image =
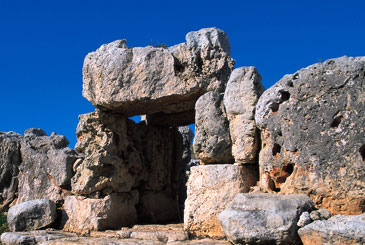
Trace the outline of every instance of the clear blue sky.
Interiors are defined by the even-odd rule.
[[[127,38],[127,44],[135,47],[149,45],[151,41],[160,41],[170,46],[184,41],[187,32],[206,27],[218,27],[228,34],[231,45],[231,55],[236,61],[236,67],[245,66],[256,66],[263,77],[264,87],[269,88],[285,74],[290,73],[321,60],[345,55],[350,56],[365,56],[365,1],[358,0],[334,1],[278,1],[243,1],[189,1],[136,1],[48,0],[36,1],[0,0],[0,100],[1,106],[0,131],[15,131],[21,133],[26,129],[32,127],[43,128],[49,135],[52,131],[66,135],[72,148],[76,142],[75,131],[78,121],[78,115],[93,111],[93,107],[82,95],[82,64],[86,54],[97,49],[100,45],[118,39]]]

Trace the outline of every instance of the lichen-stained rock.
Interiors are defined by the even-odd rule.
[[[233,163],[233,158],[231,152],[231,140],[229,130],[229,122],[227,118],[223,102],[223,94],[219,94],[213,91],[211,91],[200,97],[195,106],[196,113],[195,116],[195,136],[193,145],[195,156],[206,164],[228,164]]]
[[[125,40],[118,40],[102,46],[94,52],[89,53],[85,58],[83,70],[83,96],[100,109],[117,111],[130,116],[159,112],[172,113],[192,110],[197,99],[206,92],[212,90],[223,92],[229,76],[233,68],[234,61],[230,58],[230,47],[227,35],[221,30],[214,28],[206,28],[195,32],[191,32],[186,35],[186,42],[167,48],[147,46],[143,47],[127,48]]]
[[[237,164],[255,163],[259,141],[259,136],[254,117],[255,117],[255,107],[258,100],[261,95],[265,90],[261,83],[261,77],[255,67],[240,67],[233,71],[228,82],[224,95],[224,104],[229,121],[230,133],[232,141],[232,154]]]
[[[138,191],[133,191],[129,193],[113,193],[102,198],[97,199],[81,197],[82,196],[69,196],[65,198],[64,208],[66,215],[67,221],[64,227],[65,231],[84,233],[93,230],[102,230],[119,228],[123,226],[128,226],[137,222],[136,204],[138,203]]]
[[[19,171],[19,166],[21,162],[20,143],[22,136],[14,132],[0,132],[0,187],[1,199],[0,201],[1,205],[1,209],[6,209],[8,206],[16,197],[18,182],[17,176]]]
[[[30,129],[25,131],[23,139],[21,141],[21,159],[22,161],[19,167],[18,183],[18,196],[17,203],[19,203],[35,199],[42,199],[47,198],[59,204],[62,202],[63,197],[62,193],[70,190],[73,164],[79,157],[74,150],[67,148],[68,142],[65,136],[52,133],[51,136],[47,136],[42,129]]]
[[[349,245],[356,244],[361,245],[365,243],[365,214],[352,216],[338,215],[334,216],[328,220],[318,220],[298,230],[298,233],[304,245],[315,245],[328,244]]]
[[[55,203],[50,200],[44,199],[38,199],[25,202],[12,206],[9,210],[7,216],[7,222],[9,227],[11,231],[22,231],[35,230],[43,228],[51,225],[55,221],[57,216],[56,211],[56,207]]]
[[[333,214],[358,214],[364,212],[365,180],[365,130],[364,126],[365,116],[365,57],[341,57],[312,65],[293,74],[285,76],[272,87],[264,92],[257,104],[255,118],[258,125],[262,131],[262,149],[260,153],[260,175],[263,188],[284,193],[307,193],[317,206],[326,208]]]
[[[178,172],[181,161],[181,156],[182,142],[181,137],[175,128],[161,127],[155,127],[142,124],[137,124],[131,120],[120,114],[109,112],[95,112],[79,116],[80,121],[77,130],[78,141],[75,148],[79,153],[84,155],[85,159],[75,167],[76,173],[72,179],[72,192],[80,194],[89,194],[109,189],[115,192],[129,192],[133,187],[145,190],[166,190],[166,188],[176,188],[178,180]]]
[[[188,231],[193,237],[199,237],[224,238],[224,234],[218,219],[219,214],[234,197],[237,193],[244,192],[248,192],[250,187],[256,184],[258,175],[257,170],[253,165],[243,165],[241,166],[229,164],[219,164],[217,165],[205,165],[192,167],[187,186],[187,198],[185,203],[184,218],[184,229]]]
[[[298,244],[299,240],[297,232],[297,223],[301,214],[306,211],[311,211],[315,206],[308,196],[302,194],[286,195],[262,193],[240,193],[235,196],[232,202],[229,203],[223,212],[218,215],[224,232],[229,240],[235,244]]]

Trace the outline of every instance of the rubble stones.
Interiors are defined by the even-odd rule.
[[[199,159],[206,164],[228,164],[233,163],[231,144],[231,140],[229,130],[229,123],[226,114],[223,102],[223,94],[219,94],[215,92],[211,91],[200,97],[195,106],[196,113],[195,124],[194,154]]]
[[[230,134],[232,141],[232,154],[235,160],[235,164],[251,164],[256,162],[257,151],[259,146],[259,136],[254,117],[255,115],[255,107],[259,98],[265,89],[261,83],[261,77],[255,67],[240,67],[233,71],[227,84],[227,87],[224,94],[224,104],[229,123]]]
[[[328,220],[318,220],[298,230],[298,233],[304,245],[331,244],[342,244],[346,245],[355,244],[364,244],[365,240],[365,214],[352,216],[338,215],[332,217]]]
[[[194,237],[199,237],[224,238],[224,234],[218,219],[218,215],[233,198],[237,193],[244,192],[248,192],[250,187],[256,184],[258,172],[250,165],[239,166],[228,164],[219,164],[217,165],[204,165],[192,167],[187,186],[187,198],[185,203],[184,216],[184,229],[188,231],[188,233]]]
[[[365,91],[365,57],[341,57],[312,65],[293,74],[284,76],[279,82],[263,93],[257,104],[255,118],[256,122],[262,131],[262,149],[260,153],[260,173],[261,185],[268,191],[274,191],[286,194],[293,193],[307,193],[318,207],[324,207],[334,214],[358,214],[364,212],[365,176],[364,160],[365,156],[365,132],[363,124],[365,120],[365,109],[364,105]]]
[[[123,113],[128,116],[157,113],[155,112],[174,113],[192,110],[197,99],[207,91],[223,92],[229,76],[233,68],[234,61],[230,58],[230,46],[226,34],[221,30],[214,28],[207,28],[195,32],[191,32],[186,35],[186,43],[179,44],[169,48],[145,47],[127,48],[126,40],[118,40],[111,43],[102,45],[99,49],[87,55],[84,62],[83,73],[83,95],[98,108],[104,110],[111,110]]]
[[[56,207],[55,203],[50,200],[44,199],[38,199],[21,203],[11,207],[8,212],[7,217],[7,222],[10,230],[15,231],[24,231],[35,230],[49,226],[55,221],[56,217]]]
[[[297,232],[297,223],[301,214],[306,211],[311,211],[314,207],[313,203],[308,196],[302,194],[286,195],[262,193],[239,193],[234,198],[219,215],[219,220],[222,226],[224,232],[229,240],[235,244],[295,244],[300,241]]]

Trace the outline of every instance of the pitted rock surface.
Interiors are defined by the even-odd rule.
[[[332,217],[328,220],[318,220],[298,230],[299,235],[304,245],[336,244],[341,244],[345,245],[356,244],[360,245],[365,243],[365,214],[351,216],[337,215]]]
[[[259,145],[259,135],[254,118],[255,116],[255,107],[259,98],[265,89],[261,83],[261,77],[255,67],[240,67],[233,71],[227,84],[227,87],[224,94],[224,104],[229,123],[230,134],[232,142],[232,154],[235,160],[235,164],[251,164],[256,162],[256,158]]]
[[[356,214],[364,212],[365,180],[365,130],[364,126],[365,116],[365,57],[341,57],[312,65],[293,74],[285,76],[272,87],[264,92],[257,105],[255,119],[262,132],[262,148],[260,155],[261,184],[267,191],[279,191],[286,194],[291,193],[308,193],[317,206],[327,208],[331,213]]]
[[[111,110],[123,113],[128,116],[157,113],[155,112],[174,113],[194,110],[195,101],[205,92],[213,90],[219,92],[223,92],[233,67],[234,62],[230,57],[230,46],[227,35],[221,30],[214,28],[206,28],[195,32],[191,32],[186,35],[186,43],[182,43],[169,48],[145,47],[127,48],[125,40],[120,40],[107,44],[102,45],[99,49],[87,55],[84,62],[83,73],[83,96],[89,100],[95,106],[103,110]]]

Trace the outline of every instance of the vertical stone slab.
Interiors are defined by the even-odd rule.
[[[188,231],[191,236],[198,237],[222,238],[225,236],[218,219],[219,214],[233,198],[237,193],[244,192],[248,192],[250,187],[256,184],[257,175],[258,175],[256,168],[251,165],[245,165],[241,166],[228,164],[220,164],[216,165],[205,165],[192,167],[187,186],[187,198],[185,203],[184,218],[184,229]]]
[[[226,164],[233,163],[233,159],[231,153],[231,141],[229,131],[229,124],[223,104],[223,94],[219,94],[215,92],[211,91],[200,97],[196,103],[195,108],[196,112],[195,117],[195,127],[194,152],[196,157],[206,164]]]
[[[255,113],[256,104],[259,98],[265,89],[261,83],[261,77],[255,67],[240,67],[233,71],[228,82],[224,95],[224,104],[229,122],[230,133],[232,141],[232,153],[236,164],[251,164],[256,162],[257,151],[259,146],[259,136],[254,117]]]

